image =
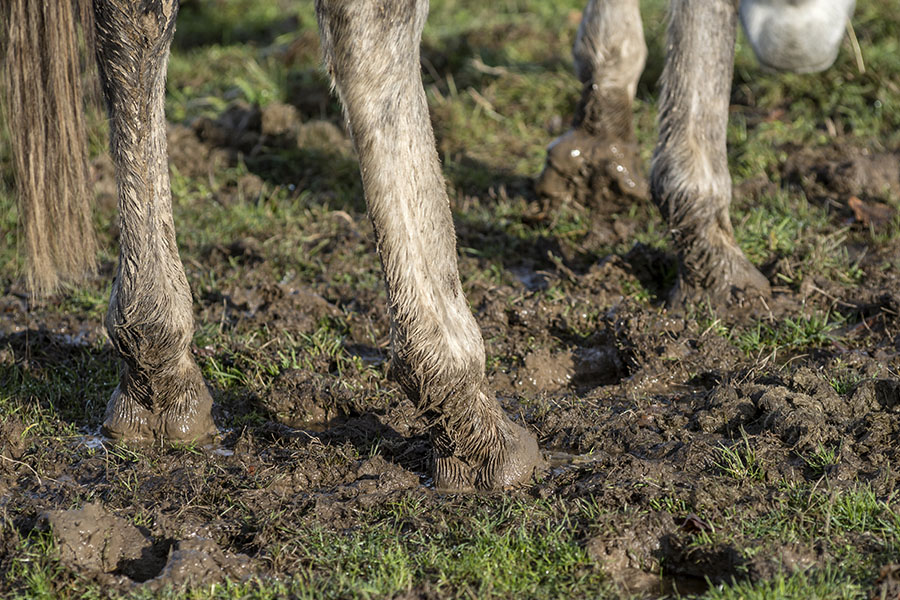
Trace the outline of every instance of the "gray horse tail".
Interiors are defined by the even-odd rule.
[[[81,47],[93,58],[93,14],[90,0],[54,0],[49,2],[29,0],[3,0],[0,36],[6,37],[0,49],[4,53],[2,115],[9,131],[18,195],[19,217],[26,250],[26,278],[29,289],[36,295],[45,295],[54,291],[61,281],[74,280],[94,272],[97,246],[92,225],[90,201],[91,193],[81,78]],[[83,36],[79,37],[77,25],[81,21]]]

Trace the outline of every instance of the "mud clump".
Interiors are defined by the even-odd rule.
[[[58,550],[60,563],[68,568],[89,576],[95,576],[104,581],[126,587],[143,584],[150,590],[160,590],[165,587],[179,588],[193,584],[210,584],[228,579],[239,580],[250,573],[250,559],[246,556],[224,551],[209,539],[197,537],[172,543],[166,540],[154,542],[147,533],[95,503],[90,503],[79,509],[46,511],[41,517],[41,523],[50,530]],[[118,579],[104,579],[104,575],[115,575]]]
[[[25,451],[26,445],[24,436],[25,426],[20,419],[12,418],[6,421],[0,422],[0,455],[10,459],[20,459]],[[0,464],[0,468],[6,465]]]
[[[677,529],[672,515],[665,513],[651,513],[632,519],[622,519],[618,516],[605,519],[603,523],[604,534],[592,537],[586,543],[585,547],[591,557],[603,566],[604,570],[614,575],[631,571],[658,571],[661,565],[661,560],[669,553],[666,537]]]
[[[154,555],[152,543],[144,533],[124,519],[109,512],[99,504],[91,503],[80,509],[47,511],[41,518],[51,531],[59,551],[60,562],[73,569],[90,573],[107,573],[120,572],[142,581],[157,574],[165,562],[165,556]]]
[[[145,584],[148,589],[158,591],[168,587],[180,589],[194,585],[209,585],[227,580],[240,581],[252,573],[252,564],[247,556],[224,551],[209,539],[197,537],[192,539],[180,541],[175,544],[160,574]]]
[[[530,353],[524,357],[524,367],[520,371],[521,377],[516,384],[525,391],[544,391],[553,392],[567,386],[572,378],[575,364],[571,352],[563,351],[552,355],[548,349],[544,348]]]
[[[301,125],[299,111],[291,105],[275,102],[268,105],[261,110],[260,129],[262,134],[268,136],[296,135]]]
[[[18,477],[16,468],[24,454],[27,446],[24,436],[26,426],[18,419],[12,418],[5,421],[0,422],[0,495],[6,492],[9,484],[14,484]]]
[[[891,196],[900,197],[900,158],[894,153],[877,153],[864,149],[839,146],[834,146],[824,150],[820,148],[792,148],[783,169],[786,180],[801,184],[810,197],[823,196],[858,196],[871,199],[885,199]]]

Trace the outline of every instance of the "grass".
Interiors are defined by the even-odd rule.
[[[731,447],[721,443],[719,447],[720,458],[716,465],[727,475],[737,480],[763,481],[765,477],[765,472],[756,452],[751,445],[747,434],[742,427],[741,432],[741,439]]]
[[[794,318],[787,318],[773,325],[761,322],[757,323],[755,327],[743,331],[736,337],[736,345],[748,356],[757,356],[784,351],[793,351],[822,346],[836,340],[834,332],[845,322],[845,318],[838,314],[822,313],[814,313],[807,316],[802,315]]]
[[[800,598],[814,598],[824,600],[850,600],[868,598],[862,586],[846,581],[843,574],[836,569],[829,568],[822,571],[811,572],[801,571],[789,574],[779,573],[773,578],[764,582],[752,583],[745,581],[736,582],[732,585],[715,586],[705,597],[709,600],[792,600]]]
[[[840,459],[840,449],[836,448],[819,445],[813,452],[805,456],[801,454],[801,457],[808,467],[816,474],[826,474],[830,468],[838,464]]]
[[[501,498],[454,501],[454,510],[437,512],[415,495],[397,500],[367,514],[353,529],[342,529],[323,525],[294,527],[281,530],[282,542],[265,549],[271,561],[294,574],[287,578],[274,580],[256,576],[244,582],[226,582],[151,592],[145,588],[124,595],[129,598],[163,597],[216,598],[382,598],[424,589],[437,596],[496,598],[526,595],[531,598],[557,598],[587,595],[599,598],[623,598],[623,590],[605,577],[586,553],[582,540],[584,519],[599,520],[607,513],[582,500],[567,508],[561,502]],[[900,547],[900,520],[894,498],[880,498],[864,485],[831,491],[814,486],[786,486],[776,493],[761,516],[748,519],[732,508],[734,517],[708,523],[709,531],[693,535],[694,547],[731,545],[743,549],[743,561],[766,555],[766,545],[776,538],[810,548],[822,541],[865,537],[867,551],[861,551],[850,544],[834,544],[827,549],[839,562],[775,573],[771,578],[752,581],[740,578],[711,585],[703,598],[868,598],[858,578],[885,563]],[[19,541],[21,560],[5,575],[18,581],[16,598],[56,598],[69,575],[57,564],[52,539],[47,533],[34,532]],[[683,516],[688,504],[671,495],[653,508]],[[94,597],[102,592],[96,585],[82,580],[80,597]],[[627,518],[642,520],[646,516],[639,511]]]

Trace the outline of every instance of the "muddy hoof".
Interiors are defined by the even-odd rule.
[[[707,269],[692,269],[682,261],[676,283],[670,295],[669,306],[678,309],[704,302],[715,308],[725,308],[751,300],[771,297],[771,287],[766,277],[755,268],[736,245],[726,244],[719,250],[712,250],[707,254],[710,258]]]
[[[594,208],[624,196],[636,199],[648,199],[648,187],[639,167],[639,159],[636,143],[625,142],[594,135],[576,127],[550,143],[544,169],[535,182],[535,190],[549,208],[555,208],[565,203],[574,202],[583,206]]]
[[[435,489],[444,492],[463,492],[479,490],[502,490],[528,484],[536,472],[542,471],[546,465],[534,436],[523,428],[511,421],[504,414],[498,427],[500,441],[490,447],[476,447],[469,457],[456,454],[445,456],[438,455],[435,459],[434,472]]]
[[[128,390],[128,385],[119,384],[113,393],[108,403],[101,431],[103,435],[115,440],[140,441],[152,441],[158,439],[179,442],[202,442],[211,438],[217,431],[211,415],[212,398],[199,373],[199,368],[192,363],[193,377],[187,377],[188,382],[175,398],[168,399],[165,406],[154,409],[147,408],[145,404],[138,401]]]

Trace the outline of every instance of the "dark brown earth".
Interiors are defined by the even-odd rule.
[[[662,303],[674,271],[672,254],[638,244],[626,253],[588,261],[591,248],[628,239],[649,206],[632,218],[620,216],[622,197],[598,208],[592,230],[574,252],[548,240],[505,268],[516,274],[516,285],[497,284],[477,275],[492,259],[461,259],[468,297],[486,339],[490,383],[513,418],[535,433],[554,466],[532,485],[508,493],[523,498],[552,498],[560,508],[588,498],[599,508],[594,521],[577,523],[584,547],[604,570],[631,590],[658,589],[660,571],[683,591],[734,578],[755,578],[829,562],[832,551],[827,544],[794,542],[748,554],[729,544],[695,546],[691,540],[739,506],[743,515],[760,514],[785,482],[816,483],[824,476],[803,460],[820,448],[836,449],[838,460],[826,471],[833,490],[862,481],[882,495],[897,489],[900,452],[900,286],[896,241],[880,246],[867,234],[882,224],[868,214],[900,195],[897,153],[875,153],[837,143],[821,150],[791,149],[782,174],[785,187],[805,192],[811,202],[834,204],[834,220],[851,228],[865,276],[854,286],[814,277],[797,287],[779,286],[767,306],[738,307],[730,314],[669,314]],[[342,352],[367,366],[353,369],[326,352],[277,371],[264,381],[231,388],[213,387],[220,435],[211,446],[187,449],[165,445],[127,449],[92,437],[114,379],[113,356],[101,328],[102,306],[30,304],[17,282],[6,280],[0,289],[0,376],[19,382],[26,404],[73,426],[56,432],[30,430],[29,415],[0,415],[0,573],[22,560],[20,540],[48,531],[58,548],[62,582],[75,577],[97,580],[111,593],[135,588],[241,579],[248,574],[285,577],[306,559],[288,541],[290,532],[311,524],[352,531],[368,511],[413,497],[433,516],[409,526],[434,531],[473,499],[439,494],[430,488],[428,439],[413,407],[389,378],[385,295],[379,286],[363,288],[336,280],[278,280],[273,274],[264,239],[245,237],[206,244],[186,267],[193,282],[213,272],[223,285],[194,287],[197,319],[238,335],[258,330],[311,337],[324,319],[342,322]],[[302,119],[292,107],[234,105],[218,118],[169,129],[173,165],[183,174],[200,175],[282,148],[350,143],[334,123]],[[749,358],[722,334],[716,323],[737,327],[775,323],[813,310],[841,315],[845,323],[832,337],[800,353],[788,349]],[[316,239],[296,242],[300,248],[312,245],[329,270],[356,271],[373,250],[371,230],[359,206],[335,209]],[[761,482],[738,481],[722,473],[720,449],[747,443],[757,452],[764,476]],[[234,347],[195,347],[202,364],[247,369],[247,352],[272,361],[266,347],[242,348],[239,340]],[[260,196],[265,182],[252,171],[235,184],[215,190],[213,200],[224,205]],[[87,407],[61,402],[61,393],[39,383],[55,378],[82,391]],[[736,191],[737,201],[750,200],[775,184],[751,180]],[[492,236],[462,219],[456,223],[463,241]],[[761,267],[772,281],[791,267],[791,257]],[[97,161],[98,180],[110,182],[107,162]],[[651,291],[651,302],[635,299],[632,291],[642,286]],[[109,374],[104,384],[86,383],[98,369]],[[847,373],[851,382],[839,392],[833,382]],[[887,569],[882,584],[896,586],[895,573]],[[0,597],[16,586],[0,578]],[[677,507],[703,507],[703,518]],[[850,196],[871,210],[852,209]]]

